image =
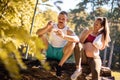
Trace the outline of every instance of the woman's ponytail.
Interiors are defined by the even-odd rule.
[[[106,17],[103,17],[103,22],[104,32],[102,33],[104,33],[105,45],[106,46],[108,46],[109,41],[110,43],[110,38],[109,34],[110,32],[107,19]]]

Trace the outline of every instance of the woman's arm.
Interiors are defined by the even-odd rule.
[[[81,43],[84,43],[89,34],[93,33],[92,32],[92,30],[86,29],[84,29],[80,35],[79,38]]]

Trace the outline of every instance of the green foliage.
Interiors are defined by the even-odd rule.
[[[106,9],[101,7],[97,7],[95,11],[94,12],[94,13],[96,17],[103,16],[108,16],[105,14],[109,11]]]
[[[75,26],[75,31],[77,35],[79,35],[81,31],[82,31],[84,27],[91,27],[91,20],[88,15],[88,13],[82,10],[83,11],[78,11],[78,9],[74,9],[76,10],[71,11],[71,17],[72,15],[71,19],[73,24],[74,22]],[[74,12],[75,12],[75,13],[74,14]]]
[[[6,68],[10,73],[10,76],[14,78],[15,79],[16,79],[20,78],[18,64],[22,69],[26,69],[26,67],[24,63],[22,62],[21,57],[21,56],[18,50],[17,51],[18,46],[15,42],[17,38],[15,38],[14,33],[16,32],[12,31],[17,29],[12,29],[12,30],[11,32],[9,28],[12,28],[14,27],[10,26],[6,25],[7,24],[2,23],[1,25],[0,23],[1,27],[0,28],[1,35],[0,36],[1,37],[0,40],[0,58],[4,64]],[[6,26],[5,25],[7,26],[8,28],[2,28]],[[9,32],[6,30],[9,30],[10,34],[6,32]],[[4,24],[3,26],[2,24]],[[17,75],[19,76],[16,76]]]
[[[20,78],[18,64],[22,69],[26,69],[26,67],[24,63],[22,62],[22,58],[20,52],[19,53],[18,48],[21,46],[19,45],[28,44],[30,46],[30,50],[29,53],[34,53],[36,58],[41,61],[45,59],[45,56],[41,54],[40,53],[40,49],[44,49],[44,45],[43,45],[41,40],[36,36],[30,36],[30,35],[25,28],[22,27],[18,28],[20,27],[11,26],[9,23],[9,27],[7,24],[5,24],[2,22],[0,29],[0,49],[1,47],[0,51],[1,49],[0,54],[0,58],[3,62],[5,64],[6,68],[10,73],[11,77],[15,78],[16,79]],[[3,28],[6,26],[8,26],[8,28]],[[3,24],[5,25],[2,25]]]
[[[0,58],[5,65],[7,70],[10,72],[10,76],[14,78],[15,79],[19,79],[20,78],[19,71],[18,67],[15,60],[12,58],[11,57],[9,53],[8,55],[8,51],[7,48],[4,48],[0,49]],[[4,43],[4,45],[5,45],[5,44]],[[11,47],[12,47],[12,46],[11,45]],[[12,55],[12,54],[11,53],[11,55]],[[12,67],[11,68],[11,66],[12,66]],[[14,70],[15,70],[15,71],[14,72]],[[19,76],[16,76],[17,75]]]
[[[57,22],[57,14],[58,16],[57,12],[53,11],[50,9],[47,10],[41,13],[38,14],[37,13],[35,18],[33,31],[32,33],[35,34],[38,29],[44,27],[46,25],[48,21],[53,20],[51,21]]]
[[[31,23],[33,15],[35,5],[35,1],[33,0],[1,0],[0,3],[1,4],[0,9],[0,58],[4,64],[10,75],[13,79],[14,80],[19,80],[20,78],[19,70],[20,68],[25,69],[27,68],[25,64],[24,64],[22,60],[23,56],[21,56],[21,54],[18,49],[19,47],[20,49],[21,45],[25,46],[28,45],[29,47],[29,52],[28,50],[29,55],[34,54],[34,57],[40,61],[43,65],[45,67],[49,70],[48,63],[45,62],[45,54],[44,56],[41,52],[40,54],[40,50],[44,49],[45,47],[42,42],[42,40],[38,38],[38,36],[34,34],[30,35],[29,31],[31,26]],[[40,13],[38,17],[38,15],[36,16],[39,20],[39,22],[35,22],[34,26],[38,27],[37,25],[41,24],[40,25],[40,27],[43,26],[44,23],[46,23],[46,18],[41,14]],[[43,2],[46,1],[48,0],[43,0]],[[32,31],[35,32],[36,32],[36,30]]]

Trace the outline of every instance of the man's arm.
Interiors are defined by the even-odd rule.
[[[67,31],[67,35],[64,36],[64,39],[72,42],[79,42],[79,38],[78,37],[72,30],[68,29]]]
[[[36,34],[40,36],[41,36],[46,33],[50,31],[51,30],[53,26],[53,22],[51,21],[49,21],[45,27],[37,30]]]
[[[68,29],[67,32],[67,34],[65,34],[61,31],[60,30],[56,31],[55,30],[56,35],[57,35],[64,39],[68,41],[75,42],[79,42],[79,39],[76,35],[72,30]]]

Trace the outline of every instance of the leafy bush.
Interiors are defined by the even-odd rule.
[[[29,46],[29,50],[28,53],[30,54],[34,54],[35,58],[39,60],[47,68],[47,63],[44,63],[45,57],[44,55],[40,53],[40,50],[44,49],[45,47],[42,42],[40,38],[39,38],[35,35],[30,35],[30,33],[29,32],[31,23],[34,10],[35,1],[33,0],[0,0],[0,5],[1,3],[0,10],[0,58],[2,62],[3,62],[11,77],[15,80],[18,79],[16,80],[20,79],[19,68],[25,69],[27,68],[24,63],[23,63],[21,54],[18,49],[19,47],[20,49],[21,45],[25,46]]]

